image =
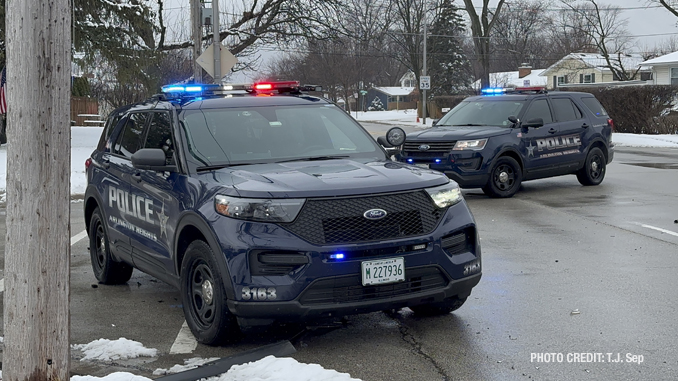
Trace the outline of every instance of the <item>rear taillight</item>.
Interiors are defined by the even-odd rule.
[[[91,158],[87,158],[89,159],[86,159],[85,163],[86,171],[89,168],[92,162]]]
[[[615,127],[613,119],[609,118],[607,121],[608,124],[611,128],[613,132],[615,131]]]

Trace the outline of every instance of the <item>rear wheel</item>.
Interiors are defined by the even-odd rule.
[[[518,162],[510,156],[501,156],[496,162],[492,168],[488,182],[482,189],[484,193],[491,197],[500,198],[506,198],[511,197],[519,190],[522,179],[522,171]]]
[[[240,338],[241,334],[236,318],[230,313],[226,304],[226,295],[222,277],[217,266],[212,252],[209,246],[203,241],[194,241],[188,247],[182,263],[181,274],[181,288],[183,308],[187,324],[198,341],[207,345],[217,345],[229,342],[233,342]]]
[[[577,179],[582,185],[589,186],[600,184],[604,178],[606,170],[606,160],[601,148],[594,147],[589,151],[584,165],[577,173]]]
[[[110,252],[109,242],[103,220],[99,208],[96,208],[93,212],[90,221],[89,232],[91,261],[94,274],[98,281],[104,284],[122,284],[127,282],[131,277],[133,271],[132,267],[125,263],[115,261]]]
[[[444,300],[441,302],[434,303],[421,305],[410,307],[416,314],[424,316],[429,316],[442,315],[447,314],[456,310],[460,308],[465,302],[467,298],[452,297]]]

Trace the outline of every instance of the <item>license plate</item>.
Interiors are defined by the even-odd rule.
[[[429,164],[414,164],[417,166],[423,168],[429,169]]]
[[[362,280],[363,286],[373,285],[377,284],[377,285],[400,282],[405,280],[404,260],[401,256],[397,258],[394,258],[361,262]]]

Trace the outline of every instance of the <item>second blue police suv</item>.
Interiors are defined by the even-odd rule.
[[[189,85],[165,87],[164,92],[147,101],[117,109],[108,119],[98,146],[86,163],[88,180],[84,210],[94,274],[102,284],[127,283],[135,267],[180,289],[185,318],[195,337],[202,343],[216,345],[237,339],[245,326],[267,325],[276,321],[298,321],[408,307],[420,314],[444,314],[457,309],[465,302],[481,276],[481,252],[476,225],[457,184],[438,172],[392,161],[364,129],[343,110],[324,99],[306,94],[319,88],[299,86],[295,81],[242,87]]]
[[[522,181],[570,174],[574,174],[582,185],[598,185],[603,181],[607,165],[613,160],[614,146],[612,139],[614,123],[597,99],[591,93],[558,91],[549,93],[540,88],[523,88],[507,92],[503,89],[488,89],[487,95],[469,97],[452,109],[430,129],[409,134],[403,144],[395,145],[387,139],[380,139],[381,144],[390,148],[397,147],[395,154],[399,161],[441,171],[464,188],[481,188],[490,197],[512,197],[519,189]],[[392,132],[399,137],[404,134],[400,128]]]

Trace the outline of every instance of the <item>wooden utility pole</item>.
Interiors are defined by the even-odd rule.
[[[7,101],[8,107],[7,185],[6,190],[7,201],[4,294],[4,343],[2,377],[5,381],[69,380],[69,346],[70,323],[69,310],[70,254],[70,142],[71,11],[69,0],[6,0]]]

